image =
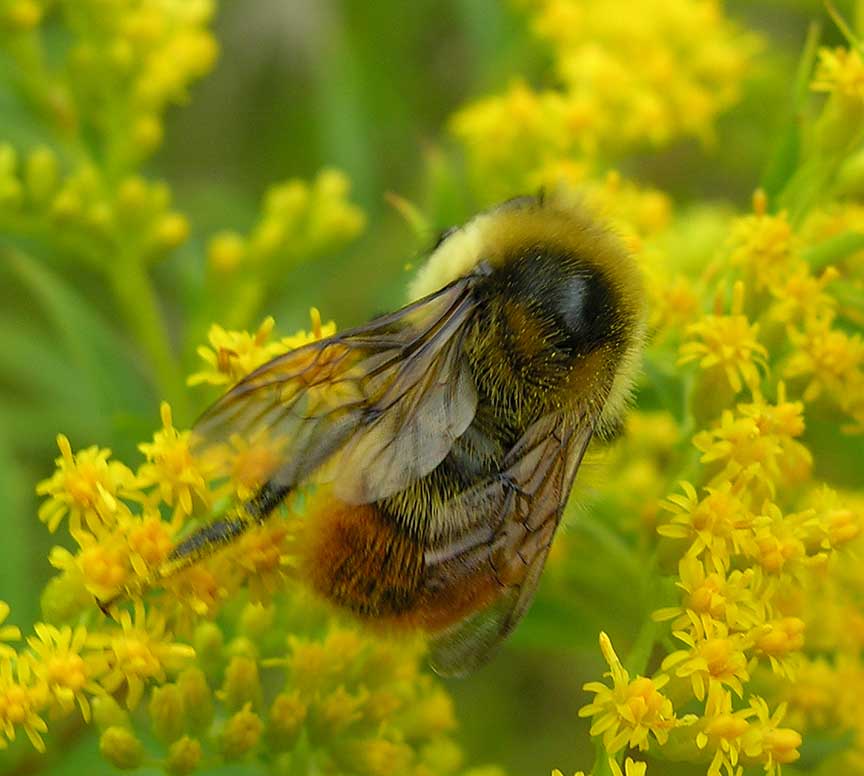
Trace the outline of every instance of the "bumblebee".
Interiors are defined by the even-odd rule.
[[[575,477],[589,443],[621,420],[638,362],[644,326],[644,296],[636,263],[617,239],[579,204],[543,196],[511,199],[445,234],[411,287],[416,300],[397,311],[273,359],[245,378],[204,413],[193,430],[196,449],[203,455],[234,437],[271,440],[277,450],[254,497],[226,517],[201,528],[175,547],[159,576],[167,576],[225,545],[262,520],[299,487],[309,493],[300,543],[300,575],[318,595],[364,620],[429,634],[431,667],[445,675],[465,674],[483,663],[528,611]]]

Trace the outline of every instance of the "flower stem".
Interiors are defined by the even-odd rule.
[[[116,300],[122,311],[133,334],[146,354],[152,366],[156,384],[161,395],[170,401],[178,416],[186,418],[186,398],[182,373],[178,360],[171,348],[167,328],[160,311],[155,291],[147,274],[139,262],[118,260],[107,265],[107,272]]]

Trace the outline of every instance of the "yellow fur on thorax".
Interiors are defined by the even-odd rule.
[[[614,378],[604,397],[600,425],[600,432],[615,425],[628,404],[639,365],[645,334],[645,296],[640,272],[633,257],[617,237],[581,203],[565,192],[514,205],[507,203],[477,216],[451,235],[434,251],[409,288],[411,300],[420,298],[469,273],[482,261],[494,268],[529,246],[543,245],[558,249],[596,267],[612,286],[622,304],[626,305],[632,325],[628,335],[626,348],[618,355]]]

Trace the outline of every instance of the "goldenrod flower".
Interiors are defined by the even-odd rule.
[[[98,681],[108,668],[107,658],[102,651],[95,648],[84,626],[77,626],[74,630],[68,626],[58,627],[38,622],[34,626],[35,636],[28,637],[27,642],[34,655],[33,672],[56,700],[60,708],[68,711],[77,702],[85,721],[89,721],[91,715],[88,697],[101,692]]]
[[[791,271],[798,268],[802,263],[798,253],[798,245],[785,211],[773,216],[766,212],[766,199],[763,192],[757,191],[754,197],[754,215],[739,219],[731,228],[731,265],[741,267],[757,292],[776,288],[788,277]]]
[[[766,369],[768,352],[757,338],[759,324],[752,324],[743,313],[744,285],[736,282],[730,315],[709,314],[686,328],[687,339],[681,346],[679,364],[698,361],[700,368],[725,380],[736,395],[746,385],[753,393],[757,390],[761,380],[760,371]]]
[[[768,317],[789,327],[800,326],[806,327],[810,322],[834,318],[837,303],[835,297],[826,292],[826,287],[840,275],[834,267],[826,268],[817,278],[804,267],[799,267],[778,280],[769,290],[774,300],[768,311]]]
[[[266,317],[254,334],[243,331],[227,331],[220,326],[214,324],[208,333],[209,346],[200,346],[196,352],[212,368],[195,373],[188,378],[189,386],[204,383],[216,385],[234,384],[273,357],[326,337],[332,336],[336,330],[335,323],[331,321],[322,325],[320,313],[314,306],[310,311],[311,328],[309,332],[300,329],[295,335],[283,338],[279,341],[269,341],[275,322],[272,317]]]
[[[749,639],[742,634],[730,633],[725,625],[714,622],[709,629],[693,634],[683,631],[675,632],[675,637],[684,642],[688,649],[671,652],[663,661],[661,668],[682,679],[689,679],[694,697],[698,700],[704,700],[712,688],[729,687],[740,697],[744,694],[743,684],[750,679],[745,651],[749,646]]]
[[[767,657],[773,670],[777,673],[786,674],[791,676],[794,672],[794,666],[788,658],[800,652],[804,644],[805,622],[797,617],[785,617],[768,622],[756,629],[754,636],[754,653],[763,657]]]
[[[293,536],[290,523],[278,515],[257,530],[249,532],[241,539],[231,553],[230,558],[243,576],[243,581],[248,585],[251,599],[256,602],[268,602],[274,594],[282,588],[286,579],[291,576],[292,561],[289,552]]]
[[[746,763],[756,763],[763,764],[767,776],[773,776],[779,773],[781,765],[797,761],[800,756],[798,749],[802,743],[802,736],[794,729],[778,727],[786,713],[786,705],[781,703],[772,714],[765,700],[757,696],[750,698],[750,707],[754,715],[748,730],[744,736],[742,760]]]
[[[30,661],[26,659],[18,659],[13,666],[13,661],[7,658],[0,658],[0,749],[6,748],[9,741],[14,741],[16,737],[16,728],[23,730],[38,751],[45,752],[45,746],[41,735],[47,731],[47,726],[40,714],[45,706],[48,698],[48,691],[44,683],[33,673]]]
[[[722,770],[729,776],[741,776],[740,762],[744,743],[743,737],[750,727],[749,719],[753,716],[753,709],[744,709],[733,711],[731,694],[724,689],[712,688],[707,701],[705,715],[698,724],[699,730],[696,736],[696,744],[699,749],[706,749],[713,754],[707,773],[711,776],[720,776]]]
[[[647,750],[649,745],[648,738],[650,733],[661,744],[665,743],[672,728],[688,723],[690,719],[680,720],[676,717],[671,701],[658,691],[668,682],[668,677],[662,674],[651,678],[638,676],[631,681],[629,673],[623,668],[606,633],[601,633],[600,640],[601,650],[611,670],[605,674],[612,679],[612,689],[600,682],[591,682],[584,685],[585,690],[595,693],[594,701],[579,710],[579,716],[592,717],[591,736],[602,735],[605,749],[612,755],[626,746]]]
[[[139,449],[147,457],[147,463],[140,465],[138,472],[138,481],[141,488],[155,487],[163,502],[174,507],[174,519],[175,523],[190,515],[193,510],[193,497],[197,496],[198,500],[206,507],[211,502],[207,484],[207,474],[202,468],[202,462],[194,457],[191,451],[189,431],[178,431],[173,425],[171,409],[166,401],[159,406],[163,429],[154,435],[153,442],[139,445]]]
[[[722,566],[717,570],[707,570],[704,563],[692,554],[688,554],[679,563],[679,581],[675,584],[684,594],[681,606],[657,610],[653,617],[659,621],[672,620],[671,627],[677,631],[688,629],[710,631],[714,622],[722,623],[733,632],[744,632],[765,621],[766,611],[762,577],[756,569],[735,570],[730,572]]]
[[[853,335],[833,326],[831,317],[818,318],[806,321],[803,329],[794,331],[790,338],[795,350],[786,365],[785,374],[790,379],[808,378],[808,383],[803,394],[804,401],[812,402],[825,392],[832,401],[845,410],[855,407],[854,400],[860,387],[864,385],[864,340],[857,334]]]
[[[139,577],[145,578],[166,559],[175,541],[174,532],[171,524],[166,522],[155,512],[147,512],[140,518],[129,520],[125,527],[126,539],[130,556],[129,561],[132,568]]]
[[[102,536],[98,541],[86,534],[82,537],[78,554],[73,556],[69,551],[61,547],[54,547],[49,557],[51,565],[63,571],[70,588],[79,584],[93,597],[98,600],[108,600],[126,585],[133,573],[128,552],[124,539],[124,533],[120,531]]]
[[[823,48],[819,49],[819,64],[811,85],[814,91],[838,93],[850,98],[864,102],[864,62],[859,51],[853,48],[838,48],[833,49]]]
[[[609,768],[613,776],[646,776],[647,772],[647,763],[634,761],[629,756],[625,760],[623,770],[615,759],[609,757],[608,764]],[[552,776],[565,776],[559,769],[552,770]],[[580,770],[574,773],[574,776],[586,776],[585,772]]]
[[[843,496],[835,490],[823,484],[810,496],[809,505],[817,514],[817,533],[809,539],[811,544],[823,549],[835,549],[843,546],[859,537],[862,531],[862,519],[864,519],[864,506],[859,499],[851,498],[844,494]]]
[[[783,387],[778,390],[777,404],[770,404],[761,399],[749,404],[739,404],[736,411],[724,410],[718,423],[708,430],[700,432],[693,437],[693,444],[702,454],[701,461],[717,472],[711,480],[712,484],[728,482],[740,484],[742,480],[758,482],[771,494],[778,484],[793,484],[801,482],[809,475],[812,459],[810,452],[795,438],[803,434],[804,426],[802,415],[803,405],[799,402],[786,402]]]
[[[647,772],[647,763],[634,761],[629,756],[625,759],[623,771],[615,760],[609,759],[609,765],[613,776],[646,776]]]
[[[274,318],[267,316],[252,336],[246,332],[230,332],[215,324],[209,329],[208,336],[210,347],[202,346],[197,349],[198,355],[212,368],[191,375],[187,381],[190,386],[205,383],[223,385],[236,383],[259,366],[285,350],[276,342],[267,342],[275,323]]]
[[[803,538],[807,532],[805,521],[809,521],[813,514],[809,511],[795,514],[784,514],[777,504],[767,501],[763,506],[760,514],[754,521],[754,540],[752,554],[755,559],[767,573],[777,575],[786,572],[795,574],[805,565],[808,557],[807,550]]]
[[[132,710],[138,705],[144,690],[145,682],[155,680],[165,682],[167,669],[177,667],[194,656],[195,652],[190,646],[173,642],[166,628],[164,617],[155,610],[145,611],[144,605],[139,600],[134,607],[134,618],[127,610],[121,613],[119,623],[122,630],[107,633],[102,636],[102,642],[108,651],[109,672],[99,682],[112,694],[125,684],[127,689],[125,705]]]
[[[98,532],[104,528],[115,525],[121,514],[126,514],[128,509],[121,498],[137,498],[135,477],[130,469],[119,461],[109,461],[112,451],[92,446],[73,454],[69,440],[61,433],[56,439],[62,455],[55,460],[58,468],[53,476],[37,484],[37,494],[50,497],[39,508],[39,517],[53,533],[68,514],[70,519],[70,532],[75,536],[79,536],[85,528],[91,532]]]
[[[684,494],[671,494],[662,505],[674,515],[670,521],[661,525],[657,530],[660,535],[685,541],[688,546],[687,554],[693,557],[706,556],[707,562],[713,570],[721,572],[729,567],[731,557],[742,552],[751,540],[751,529],[754,516],[744,498],[744,489],[749,481],[749,476],[746,472],[734,486],[728,479],[716,488],[705,488],[705,496],[700,499],[695,488],[688,482],[679,483]]]

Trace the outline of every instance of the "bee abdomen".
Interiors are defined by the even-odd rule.
[[[327,497],[317,504],[308,517],[309,535],[303,558],[304,571],[314,590],[335,604],[362,616],[390,618],[399,616],[415,608],[422,586],[423,566],[423,551],[420,545],[376,504],[349,505]]]
[[[428,632],[437,632],[458,621],[499,594],[502,587],[488,561],[488,551],[481,540],[475,561],[466,563],[466,553],[456,552],[459,557],[443,563],[426,561],[434,551],[402,527],[399,520],[379,504],[349,505],[329,497],[320,499],[307,516],[308,535],[303,547],[302,569],[313,590],[332,603],[368,620],[408,629],[419,627]]]

